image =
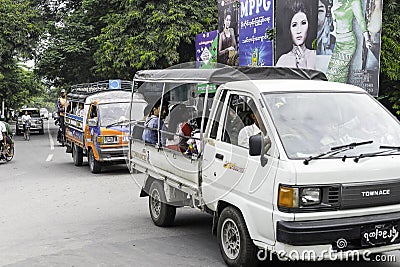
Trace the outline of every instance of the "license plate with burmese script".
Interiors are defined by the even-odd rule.
[[[399,232],[398,225],[388,223],[386,224],[381,224],[369,225],[361,227],[361,245],[364,247],[387,245],[398,243],[400,242]]]

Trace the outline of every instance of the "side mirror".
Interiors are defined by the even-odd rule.
[[[265,156],[265,154],[271,147],[271,141],[269,137],[262,134],[258,134],[258,135],[251,136],[249,139],[249,155],[252,156],[260,156],[261,167],[262,166],[263,167],[267,164],[268,160]]]
[[[97,118],[90,118],[92,119],[88,119],[87,123],[89,127],[92,127],[97,126]]]
[[[252,156],[260,156],[262,151],[262,136],[260,135],[254,135],[249,138],[249,155]]]

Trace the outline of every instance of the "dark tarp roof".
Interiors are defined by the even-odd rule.
[[[222,67],[224,68],[210,69],[173,69],[151,70],[145,70],[136,72],[134,80],[143,82],[148,81],[161,82],[165,81],[186,82],[199,82],[221,84],[234,81],[253,80],[291,79],[322,80],[327,80],[327,79],[324,73],[318,71],[306,69],[275,67]]]

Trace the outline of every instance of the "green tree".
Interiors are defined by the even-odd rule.
[[[76,0],[64,2],[61,8],[52,7],[45,3],[41,3],[48,14],[44,16],[48,19],[47,30],[37,57],[37,73],[58,87],[77,83],[116,78],[131,79],[137,69],[165,67],[181,62],[194,61],[194,38],[196,34],[215,29],[217,25],[217,6],[214,0],[199,1],[192,2],[173,0],[156,1],[110,0]]]
[[[45,17],[48,18],[46,25],[46,31],[42,38],[39,52],[36,58],[36,73],[54,85],[59,87],[74,83],[87,82],[97,78],[92,75],[92,69],[94,65],[93,54],[95,50],[90,43],[90,39],[95,35],[94,26],[90,24],[88,16],[83,12],[81,0],[67,1],[59,7],[47,4],[46,13]]]
[[[400,115],[400,33],[399,29],[400,23],[400,4],[395,0],[388,0],[384,2],[383,13],[382,45],[381,52],[381,91],[380,93],[382,102],[383,100],[388,99],[392,105],[393,109],[396,111],[397,115]]]
[[[139,69],[156,68],[164,68],[180,62],[195,61],[195,52],[194,39],[196,34],[216,29],[217,25],[217,5],[215,0],[193,1],[174,0],[160,1],[149,1],[125,0],[120,10],[108,13],[103,19],[108,24],[95,39],[99,45],[99,50],[95,51],[96,71],[102,73],[109,73],[115,76],[131,78],[134,72]],[[96,2],[92,0],[86,2]]]
[[[32,87],[35,79],[32,73],[30,73],[18,64],[18,60],[32,59],[33,52],[35,49],[43,28],[43,24],[40,15],[40,11],[30,0],[1,0],[0,9],[0,99],[6,99],[6,106],[14,106],[23,101],[27,95],[35,93],[35,88]]]

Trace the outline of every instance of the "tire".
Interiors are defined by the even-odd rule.
[[[39,133],[40,135],[44,135],[44,129],[40,129],[42,130],[39,130]]]
[[[9,152],[12,152],[6,155],[5,156],[6,161],[8,162],[12,160],[15,152],[14,147],[10,147],[12,148],[9,148]]]
[[[150,186],[149,197],[149,208],[150,214],[154,224],[161,227],[171,226],[174,221],[176,213],[176,207],[167,204],[164,189],[162,184],[163,183],[155,179]]]
[[[75,144],[73,144],[72,155],[75,167],[76,166],[82,166],[83,162],[83,152],[82,148],[78,146]]]
[[[92,173],[96,174],[101,172],[101,163],[95,159],[94,154],[92,149],[89,149],[88,158],[89,166]]]
[[[227,207],[222,211],[218,221],[217,236],[219,246],[223,259],[228,266],[256,266],[258,263],[256,256],[257,251],[255,246],[250,237],[243,217],[239,210],[233,207]]]

